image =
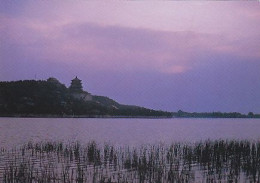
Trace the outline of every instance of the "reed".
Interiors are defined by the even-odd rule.
[[[198,142],[194,144],[176,143],[169,145],[144,145],[140,147],[119,147],[107,144],[100,145],[93,141],[83,145],[79,142],[72,142],[68,143],[52,141],[44,142],[29,142],[20,147],[9,150],[1,147],[0,154],[0,182],[8,183],[15,182],[38,183],[57,182],[75,183],[92,182],[108,183],[117,182],[123,183],[130,182],[142,183],[151,182],[163,183],[166,182],[260,182],[260,142],[219,140],[215,141]]]

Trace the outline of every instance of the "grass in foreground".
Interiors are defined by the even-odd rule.
[[[11,182],[24,182],[29,183],[37,182],[41,183],[58,182],[64,182],[68,183],[75,182],[97,182],[101,183],[118,182],[122,183],[131,182],[145,183],[146,182],[250,182],[260,182],[260,142],[238,141],[228,141],[220,140],[218,141],[208,141],[191,144],[175,143],[171,145],[146,145],[137,148],[127,147],[117,147],[107,144],[101,146],[92,141],[85,145],[75,142],[71,143],[55,142],[44,142],[34,143],[30,142],[19,148],[8,150],[2,148],[0,152],[0,181],[8,183]]]

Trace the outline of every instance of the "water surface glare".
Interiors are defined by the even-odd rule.
[[[173,142],[193,142],[210,139],[212,140],[221,139],[227,139],[231,140],[235,139],[244,140],[249,140],[260,141],[260,119],[194,119],[190,118],[156,119],[116,119],[112,118],[106,119],[94,118],[90,119],[86,118],[0,118],[0,147],[12,147],[26,143],[31,140],[35,142],[48,140],[57,141],[79,141],[83,143],[94,140],[98,143],[108,142],[114,145],[128,145],[132,146],[144,144],[151,144],[164,143],[169,144]]]

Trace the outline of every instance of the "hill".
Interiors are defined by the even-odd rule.
[[[72,80],[71,86],[68,88],[63,84],[54,78],[50,78],[47,80],[29,80],[5,82],[0,82],[0,116],[15,116],[38,117],[170,117],[173,115],[168,112],[153,110],[137,106],[123,105],[107,97],[93,95],[87,92],[82,89],[81,81],[77,77]]]

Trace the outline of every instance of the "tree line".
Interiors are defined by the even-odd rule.
[[[88,117],[103,116],[142,116],[171,117],[171,112],[158,111],[136,106],[122,105],[107,97],[99,96],[94,96],[93,99],[94,100],[86,101],[74,98],[71,92],[65,85],[58,82],[51,82],[44,80],[20,80],[22,81],[0,82],[0,116],[43,116],[47,115],[54,116],[84,116]]]
[[[183,117],[190,118],[188,117],[195,118],[260,118],[260,114],[255,114],[252,112],[247,113],[249,114],[242,114],[238,112],[223,112],[225,113],[219,112],[205,112],[199,113],[195,112],[191,113],[189,112],[185,112],[181,110],[180,110],[177,112],[172,113],[173,115],[173,117]]]

